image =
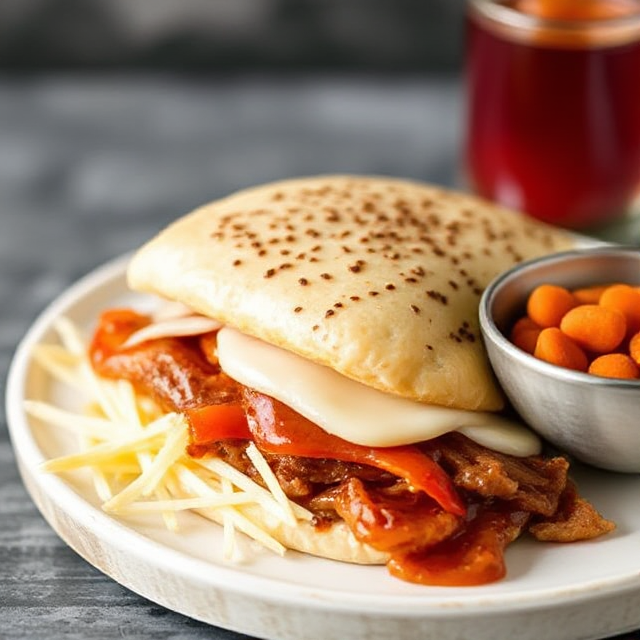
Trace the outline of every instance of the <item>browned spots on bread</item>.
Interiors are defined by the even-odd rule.
[[[376,184],[364,179],[341,180],[339,187],[330,179],[295,189],[295,184],[279,186],[264,200],[265,206],[253,209],[248,217],[240,211],[228,212],[218,218],[218,227],[209,233],[212,239],[224,241],[229,234],[242,242],[241,250],[254,255],[234,260],[233,265],[238,266],[252,259],[268,259],[267,246],[279,246],[278,255],[295,257],[295,262],[265,264],[264,279],[275,279],[288,270],[296,273],[294,282],[305,288],[311,284],[311,278],[298,272],[306,265],[317,263],[327,255],[327,265],[343,262],[346,275],[313,269],[316,286],[327,286],[327,296],[337,282],[345,300],[322,312],[325,319],[334,317],[336,309],[348,310],[350,305],[363,299],[396,294],[430,279],[439,262],[445,260],[455,268],[448,268],[454,275],[446,281],[447,292],[439,287],[416,288],[409,305],[411,312],[432,317],[429,304],[445,306],[466,290],[474,296],[481,295],[484,285],[459,264],[473,263],[477,254],[487,257],[495,255],[493,247],[502,241],[501,251],[514,261],[523,259],[513,240],[514,231],[489,215],[480,215],[464,202],[454,220],[447,213],[447,209],[456,204],[458,194],[436,189],[427,197],[401,183]],[[385,263],[393,264],[394,281],[371,280],[370,275]],[[466,236],[479,225],[484,246],[480,248],[468,241]],[[465,328],[450,332],[454,339],[475,340],[475,335]],[[302,311],[302,304],[291,307],[297,315]],[[252,223],[266,216],[268,225]],[[339,242],[349,238],[349,244]]]
[[[169,238],[155,262],[148,267],[148,282],[138,281],[138,287],[181,299],[189,305],[264,339],[338,369],[342,373],[386,391],[446,404],[454,402],[468,408],[499,406],[493,385],[479,337],[477,314],[478,298],[492,277],[518,260],[571,246],[550,229],[472,197],[423,184],[393,179],[350,176],[330,176],[282,182],[250,189],[203,207],[173,238]],[[178,246],[186,247],[174,264],[194,264],[194,274],[175,284],[183,267],[169,269],[170,260],[163,259]],[[468,390],[459,389],[460,366],[471,380]]]

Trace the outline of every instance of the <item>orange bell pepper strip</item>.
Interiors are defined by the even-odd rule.
[[[240,405],[224,405],[198,408],[186,412],[190,424],[194,445],[228,438],[253,439],[258,447],[265,452],[314,458],[326,458],[374,466],[406,480],[413,489],[423,491],[437,502],[444,510],[460,516],[465,515],[466,509],[451,480],[439,464],[413,445],[380,448],[354,444],[328,433],[287,406],[265,395],[245,388],[243,392],[246,416],[243,424]]]
[[[217,405],[208,405],[188,410],[185,412],[189,425],[191,445],[205,445],[227,439],[252,439],[252,435],[248,425],[244,408],[239,404],[221,404]]]

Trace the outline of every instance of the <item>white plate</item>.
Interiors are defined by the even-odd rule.
[[[221,529],[193,514],[180,519],[184,531],[176,535],[165,530],[159,519],[116,519],[102,512],[89,481],[80,473],[59,477],[43,474],[38,467],[43,460],[73,451],[73,444],[26,417],[21,405],[24,397],[69,402],[58,387],[48,383],[29,357],[33,344],[54,339],[50,326],[55,318],[64,314],[83,326],[90,326],[101,309],[145,301],[127,292],[124,276],[126,257],[96,270],[67,291],[37,320],[18,349],[9,377],[7,413],[14,449],[25,484],[39,509],[59,535],[86,560],[126,587],[166,607],[202,621],[262,638],[283,640],[332,639],[371,640],[455,639],[494,640],[506,639],[535,640],[546,637],[562,640],[598,638],[640,627],[640,477],[575,469],[581,491],[607,516],[619,524],[616,533],[596,541],[566,545],[541,543],[522,538],[507,550],[508,577],[501,582],[481,587],[443,588],[416,586],[391,578],[383,567],[359,567],[291,553],[283,559],[261,551],[248,563],[230,566],[221,560]]]

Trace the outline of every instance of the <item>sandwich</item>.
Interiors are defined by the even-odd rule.
[[[129,309],[108,310],[102,315],[89,349],[92,368],[102,378],[130,381],[137,396],[149,399],[163,412],[182,415],[188,427],[187,455],[194,460],[221,460],[260,485],[269,485],[255,451],[288,501],[311,516],[298,521],[274,520],[258,504],[237,507],[286,548],[346,562],[386,564],[393,575],[420,584],[471,585],[496,581],[505,575],[504,548],[525,532],[541,540],[570,541],[598,536],[613,528],[578,492],[568,475],[568,461],[562,456],[544,457],[540,440],[513,416],[493,375],[480,336],[477,312],[482,289],[500,272],[522,260],[572,247],[572,236],[474,197],[416,182],[379,177],[323,176],[278,182],[248,189],[204,206],[167,227],[134,255],[126,273],[131,289],[179,306],[173,321],[158,321],[152,315]]]

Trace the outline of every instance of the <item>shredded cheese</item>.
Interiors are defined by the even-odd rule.
[[[260,474],[269,490],[283,511],[284,520],[289,524],[295,526],[296,518],[294,514],[289,501],[263,456],[252,441],[249,445],[246,450],[247,455],[254,465]]]
[[[274,515],[278,515],[282,513],[281,506],[270,492],[256,484],[249,478],[227,463],[220,459],[216,458],[204,458],[196,461],[203,468],[210,471],[219,476],[228,478],[232,483],[241,489],[253,492],[258,503]],[[290,501],[290,505],[298,519],[309,520],[312,518],[311,512],[297,504]]]
[[[104,380],[94,372],[87,354],[86,343],[77,327],[64,317],[54,324],[61,344],[41,344],[34,349],[33,357],[45,372],[61,383],[81,392],[87,405],[75,413],[47,402],[26,400],[25,411],[48,428],[61,429],[76,437],[79,451],[44,462],[42,471],[57,473],[72,472],[82,468],[89,469],[95,489],[105,511],[117,517],[145,514],[160,514],[168,530],[179,531],[178,513],[189,511],[223,524],[223,557],[231,562],[243,559],[237,533],[241,532],[281,556],[286,548],[271,535],[263,521],[257,522],[244,510],[248,505],[257,506],[265,513],[266,518],[292,526],[311,519],[311,513],[288,499],[263,456],[252,443],[247,449],[247,454],[265,483],[266,489],[220,459],[209,457],[193,459],[187,455],[188,427],[184,416],[176,413],[164,413],[148,398],[138,396],[129,382]],[[183,318],[179,308],[175,314],[183,323],[182,330],[197,328],[192,318]],[[167,330],[172,321],[159,321],[160,329]],[[198,327],[206,329],[211,326],[200,323]]]
[[[184,451],[188,442],[186,425],[178,423],[168,434],[163,444],[152,461],[133,482],[103,505],[104,511],[112,511],[132,502],[140,496],[147,496],[151,494],[161,481],[164,475],[171,466],[184,455]]]
[[[238,546],[236,545],[235,532],[233,522],[228,513],[223,513],[223,549],[224,557],[226,558],[239,560],[241,555]],[[233,485],[230,480],[223,478],[221,480],[221,490],[225,497],[231,496],[234,492]]]
[[[264,546],[281,555],[285,554],[286,548],[266,531],[258,526],[238,509],[234,509],[227,507],[222,507],[220,511],[223,518],[227,517],[234,528],[243,532]],[[207,481],[207,476],[203,473],[199,473],[179,464],[176,469],[179,480],[194,493],[206,496],[213,496],[213,491]],[[202,509],[198,512],[211,520],[217,521],[218,510]]]
[[[23,405],[28,414],[58,428],[66,430],[78,436],[87,436],[104,441],[112,438],[114,429],[119,433],[124,435],[126,431],[122,430],[119,426],[104,418],[85,415],[79,415],[39,401],[27,400]]]
[[[86,384],[82,380],[75,368],[79,360],[69,352],[59,345],[38,345],[32,352],[34,360],[41,366],[43,370],[51,375],[54,379],[58,380],[73,389],[81,391],[86,390]]]
[[[143,434],[118,440],[118,439],[88,447],[85,451],[76,454],[72,454],[48,461],[43,464],[43,470],[51,472],[67,471],[94,464],[100,464],[106,460],[110,460],[117,456],[140,451],[157,448],[158,436],[165,436],[172,425],[174,415],[170,415],[151,424]]]
[[[109,510],[122,514],[133,514],[149,512],[177,511],[203,509],[252,503],[256,501],[251,495],[244,492],[238,492],[227,494],[218,494],[202,497],[146,501],[132,502],[119,507],[115,507]]]

